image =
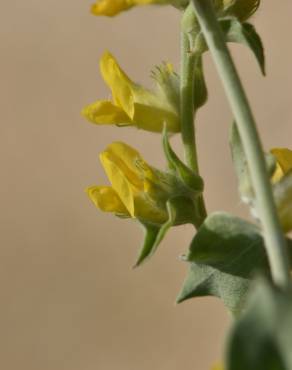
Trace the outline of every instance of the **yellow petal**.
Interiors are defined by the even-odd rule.
[[[179,116],[175,112],[170,109],[165,109],[162,107],[157,106],[157,97],[156,99],[156,107],[155,105],[136,103],[134,105],[134,112],[133,119],[134,123],[138,128],[149,131],[154,132],[162,132],[165,124],[166,124],[167,130],[169,132],[175,133],[180,132],[180,125]]]
[[[146,163],[138,152],[126,144],[119,142],[114,142],[105,151],[100,154],[100,160],[111,183],[113,188],[117,193],[130,214],[134,218],[139,218],[154,222],[163,223],[167,218],[165,207],[158,206],[158,203],[148,193],[148,178],[151,178],[152,174],[151,167]]]
[[[100,68],[102,76],[105,81],[110,88],[112,92],[113,99],[115,104],[124,110],[128,114],[131,118],[133,114],[133,100],[132,89],[133,83],[126,74],[120,67],[116,60],[109,52],[105,52],[100,61]]]
[[[89,105],[82,110],[82,115],[89,121],[96,124],[101,124],[108,125],[106,124],[125,125],[131,125],[132,123],[130,119],[123,110],[109,101],[98,101]]]
[[[271,152],[276,158],[277,162],[276,169],[272,178],[273,183],[278,181],[290,171],[292,170],[292,151],[286,148],[275,148],[271,150]]]
[[[100,156],[100,160],[111,183],[112,187],[118,195],[128,211],[132,217],[135,217],[135,205],[134,200],[135,194],[139,191],[128,178],[133,177],[136,181],[135,174],[132,174],[122,161],[118,160],[106,152],[102,152]]]
[[[213,365],[212,370],[224,370],[223,366],[220,364],[218,364],[214,366]]]
[[[113,184],[114,178],[121,175],[116,174],[112,169],[113,163],[117,167],[122,174],[122,177],[126,178],[128,182],[132,184],[132,186],[142,191],[144,178],[143,177],[143,171],[141,171],[141,163],[146,165],[144,161],[138,151],[126,144],[121,142],[114,142],[107,147],[105,151],[100,154],[100,159],[103,166],[112,184]]]
[[[96,207],[105,212],[112,212],[117,214],[130,216],[118,195],[113,189],[112,187],[104,186],[92,186],[88,188],[87,187],[86,191],[89,197],[95,205]]]
[[[112,92],[113,99],[116,106],[120,107],[131,120],[136,127],[153,132],[161,132],[165,123],[169,132],[179,132],[180,128],[179,117],[176,111],[176,109],[169,104],[166,99],[134,83],[119,66],[115,58],[108,52],[106,52],[101,59],[100,64],[101,73],[105,81],[110,88]]]
[[[144,5],[154,3],[159,3],[168,2],[164,0],[100,0],[93,4],[91,8],[91,12],[95,15],[114,16],[121,12],[129,9],[136,5]]]
[[[290,173],[285,176],[279,181],[275,183],[273,188],[274,192],[274,195],[277,207],[280,220],[282,227],[285,232],[290,232],[292,229],[292,172],[288,172]]]
[[[99,0],[101,1],[97,1],[97,3],[93,4],[91,8],[91,12],[95,15],[114,16],[121,12],[121,11],[129,9],[133,6],[132,1],[124,0]]]

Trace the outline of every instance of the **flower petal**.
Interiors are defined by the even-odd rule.
[[[100,159],[103,166],[112,184],[112,180],[109,174],[112,173],[111,166],[113,164],[119,168],[125,178],[136,188],[143,191],[143,172],[141,168],[143,165],[147,166],[138,151],[126,144],[121,142],[114,142],[107,147],[105,151],[100,154]],[[113,173],[114,178],[115,177],[116,173]]]
[[[161,132],[165,122],[169,132],[180,132],[180,123],[176,108],[172,106],[162,94],[159,95],[152,92],[133,82],[120,67],[114,57],[108,52],[106,52],[101,59],[100,64],[101,73],[106,83],[111,89],[115,105],[121,108],[132,121],[135,126],[142,129],[154,132]]]
[[[93,4],[91,8],[91,12],[95,15],[111,16],[109,17],[111,17],[116,15],[122,11],[129,9],[133,6],[132,2],[127,0],[100,0]]]
[[[131,125],[132,122],[122,109],[115,105],[109,101],[98,101],[91,104],[86,107],[82,110],[82,115],[89,121],[96,124],[101,124],[108,125],[106,124],[125,125]]]
[[[122,215],[129,216],[128,212],[117,193],[114,191],[112,187],[104,186],[91,186],[86,189],[86,192],[96,207],[105,212],[111,212]]]
[[[115,104],[121,108],[131,117],[133,114],[133,104],[132,87],[134,84],[120,67],[116,60],[109,52],[105,52],[100,61],[100,68],[102,76],[105,81],[110,88],[112,92],[113,99]]]
[[[288,172],[290,173],[285,176],[279,181],[275,183],[273,188],[274,192],[274,195],[277,207],[280,220],[282,227],[285,232],[290,232],[292,229],[292,172]]]
[[[131,172],[124,166],[122,161],[120,161],[113,157],[107,152],[103,152],[100,156],[100,160],[111,183],[112,187],[119,197],[129,213],[130,213],[131,217],[135,217],[135,209],[134,200],[135,194],[138,191],[129,180],[129,178],[132,174],[128,173]]]
[[[277,163],[276,169],[272,178],[273,183],[278,181],[290,171],[292,170],[292,151],[286,148],[275,148],[271,150],[271,153],[276,157]]]
[[[212,369],[213,370],[224,370],[224,369],[222,364],[217,364],[213,366]]]
[[[111,183],[113,188],[119,196],[125,206],[132,217],[146,220],[158,223],[164,222],[167,218],[167,214],[166,209],[161,208],[157,201],[148,193],[149,188],[147,188],[149,180],[156,176],[149,165],[145,162],[141,156],[136,150],[124,143],[120,142],[114,142],[103,152],[100,155],[100,160]]]
[[[169,109],[169,110],[163,108],[158,106],[148,104],[134,103],[133,118],[134,125],[138,128],[153,132],[162,132],[165,124],[168,132],[173,133],[180,132],[180,123],[178,115]],[[156,97],[156,105],[158,99]]]
[[[137,5],[143,5],[155,3],[166,3],[169,1],[163,0],[100,0],[93,4],[91,8],[91,12],[95,15],[99,16],[101,15],[105,16],[109,16],[111,17],[116,15],[123,11],[127,10]]]

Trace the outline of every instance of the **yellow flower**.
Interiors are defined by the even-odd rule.
[[[163,173],[155,169],[147,164],[136,150],[124,143],[120,142],[113,142],[105,151],[100,154],[100,160],[111,183],[111,187],[107,186],[93,186],[88,188],[87,192],[96,207],[106,212],[112,212],[120,216],[136,218],[146,221],[160,224],[165,222],[168,218],[168,214],[166,208],[166,202],[171,192],[171,184],[169,181],[169,175]]]
[[[281,180],[288,172],[292,171],[292,151],[286,148],[275,148],[271,150],[271,152],[275,157],[277,162],[276,165],[276,169],[273,175],[272,179],[273,183],[275,183]]]
[[[213,366],[211,370],[224,370],[223,366],[220,364],[216,364],[218,365]]]
[[[129,9],[133,7],[138,5],[159,4],[169,3],[171,1],[167,0],[99,0],[94,4],[92,6],[91,11],[94,15],[101,16],[99,15],[108,16],[114,16],[121,12]]]
[[[178,112],[179,108],[169,100],[158,88],[156,93],[146,89],[130,80],[130,79],[120,67],[114,57],[107,51],[100,60],[100,68],[103,79],[110,88],[112,93],[113,101],[102,100],[92,104],[83,109],[82,114],[91,122],[96,124],[126,126],[135,126],[138,128],[154,132],[161,132],[165,122],[169,132],[180,132],[179,116]],[[169,68],[167,73],[171,74],[174,72]]]
[[[95,15],[115,16],[116,15],[122,11],[127,10],[131,8],[136,5],[142,5],[154,3],[156,1],[146,0],[100,0],[94,4],[92,5],[91,12]]]
[[[277,148],[270,150],[276,159],[276,168],[274,173],[272,177],[274,195],[276,203],[281,224],[284,231],[288,232],[292,230],[292,151],[288,149],[284,148]]]

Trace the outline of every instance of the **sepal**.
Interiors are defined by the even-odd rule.
[[[155,68],[151,73],[151,77],[155,80],[157,87],[158,92],[168,101],[170,105],[174,107],[177,112],[179,112],[180,106],[180,79],[179,75],[175,72],[172,64],[168,62],[164,62],[160,65],[155,67]]]
[[[187,166],[182,162],[172,148],[169,141],[167,132],[164,126],[163,137],[163,146],[164,152],[168,162],[170,168],[173,169],[180,179],[191,191],[194,195],[198,195],[202,193],[204,189],[204,182],[201,176],[197,175]]]
[[[144,228],[145,232],[143,244],[141,249],[136,263],[134,267],[140,266],[145,260],[149,258],[153,255],[164,238],[166,234],[170,228],[177,225],[189,223],[193,223],[195,216],[194,212],[194,207],[190,204],[189,199],[182,196],[178,196],[168,200],[166,207],[167,207],[168,218],[165,223],[161,224],[146,223],[140,220],[140,222]]]
[[[202,107],[207,101],[208,99],[208,92],[205,78],[203,64],[202,60],[202,56],[198,55],[197,54],[195,62],[194,75],[194,87],[193,91],[194,97],[194,107],[195,111]]]

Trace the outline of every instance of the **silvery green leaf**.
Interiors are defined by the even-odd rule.
[[[227,346],[227,356],[226,360],[227,370],[288,370],[292,369],[292,296],[291,291],[278,290],[264,279],[257,281],[254,291],[248,301],[247,309],[240,318],[234,325],[229,335]]]

